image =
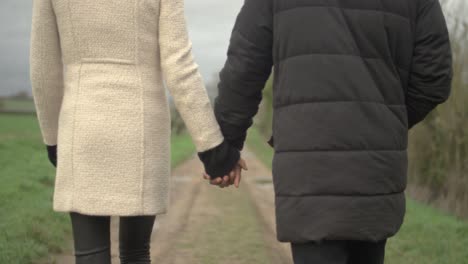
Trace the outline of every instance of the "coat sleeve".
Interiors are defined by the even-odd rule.
[[[272,56],[273,36],[273,13],[271,0],[246,0],[237,18],[233,29],[227,54],[228,58],[220,74],[220,81],[218,85],[219,94],[215,101],[215,112],[216,116],[226,140],[239,149],[242,149],[246,138],[247,130],[253,123],[253,118],[258,111],[259,104],[262,99],[262,90],[272,70],[273,60]]]
[[[54,11],[50,0],[34,0],[33,5],[31,34],[30,45],[30,81],[38,119],[41,130],[43,141],[46,145],[57,145],[58,124],[59,116],[63,95],[63,68],[59,35]]]
[[[159,31],[159,38],[161,58],[161,64],[166,84],[174,100],[175,104],[193,139],[200,158],[204,165],[205,171],[213,178],[220,177],[228,174],[236,165],[240,157],[240,152],[225,141],[215,117],[203,80],[198,70],[198,66],[194,61],[191,49],[193,48],[189,39],[186,25],[183,0],[161,0]]]
[[[408,122],[410,128],[424,119],[437,105],[442,103],[448,99],[450,93],[452,76],[452,56],[448,30],[441,6],[438,0],[423,0],[420,5],[415,28],[415,42],[414,51],[406,99],[406,103],[408,114]]]
[[[175,105],[186,125],[197,149],[200,152],[207,150],[219,145],[223,140],[219,125],[216,121],[210,101],[201,76],[198,70],[198,66],[194,61],[192,54],[192,45],[187,32],[184,10],[184,0],[161,0],[160,12],[159,35],[161,62],[163,72],[166,84],[173,98]]]

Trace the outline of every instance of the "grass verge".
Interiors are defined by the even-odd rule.
[[[68,215],[54,212],[52,206],[53,189],[55,176],[55,168],[48,162],[46,152],[42,141],[38,124],[35,115],[23,116],[4,114],[0,114],[0,242],[0,263],[19,264],[32,263],[36,260],[68,249],[71,231]],[[188,134],[173,135],[172,142],[172,165],[176,166],[194,153],[194,147]]]
[[[386,257],[386,263],[391,264],[468,264],[468,222],[456,218],[456,217],[446,214],[427,205],[422,204],[408,198],[407,207],[407,212],[403,226],[399,233],[388,241]],[[247,142],[250,149],[266,164],[271,167],[271,163],[273,155],[273,150],[266,144],[265,140],[254,126],[249,131]]]
[[[246,140],[246,142],[247,146],[251,149],[262,162],[271,168],[272,166],[273,152],[273,148],[268,145],[267,142],[260,132],[256,127],[253,127],[248,130],[248,136]]]
[[[35,111],[35,107],[34,102],[32,99],[19,99],[10,98],[6,99],[0,99],[0,104],[2,105],[2,109],[4,110],[13,111],[28,111],[33,112]]]
[[[468,264],[468,226],[468,222],[460,220],[453,216],[441,212],[427,205],[408,199],[406,218],[401,230],[395,237],[389,240],[386,259],[388,264]]]
[[[42,142],[36,116],[21,116],[1,114],[0,119],[0,178],[1,182],[0,193],[0,263],[24,264],[30,263],[37,258],[61,251],[68,243],[63,243],[65,238],[70,232],[69,220],[65,214],[57,214],[52,211],[51,204],[52,200],[55,169],[47,160],[45,148]]]
[[[196,150],[191,138],[188,133],[183,133],[178,135],[174,133],[172,134],[171,143],[171,164],[172,168],[176,167],[189,158],[194,154]]]

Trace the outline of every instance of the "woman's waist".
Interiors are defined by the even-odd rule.
[[[92,62],[84,62],[80,63],[66,64],[64,71],[65,90],[74,89],[79,89],[80,91],[97,90],[104,90],[108,91],[117,90],[135,90],[146,89],[159,90],[164,89],[161,70],[157,67],[151,67],[147,65],[131,64],[130,63],[104,62],[90,61]]]

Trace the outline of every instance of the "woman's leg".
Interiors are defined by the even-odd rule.
[[[151,264],[150,255],[150,248],[151,236],[155,219],[156,216],[133,216],[129,217],[120,217],[119,244],[120,256],[121,264]]]
[[[91,216],[80,214],[72,211],[70,214],[72,225],[74,241],[76,264],[111,264],[110,247],[110,217],[106,216]]]

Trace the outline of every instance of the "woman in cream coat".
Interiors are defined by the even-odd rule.
[[[239,151],[225,142],[215,118],[197,66],[193,59],[185,21],[183,0],[34,0],[30,52],[30,74],[33,94],[42,135],[52,162],[57,168],[53,204],[54,211],[70,212],[75,242],[75,252],[77,263],[110,263],[109,242],[109,216],[120,216],[120,255],[122,263],[149,263],[149,241],[155,216],[167,211],[170,167],[170,117],[164,81],[172,95],[178,109],[188,128],[208,174],[214,177],[226,175],[235,167],[239,159]]]

